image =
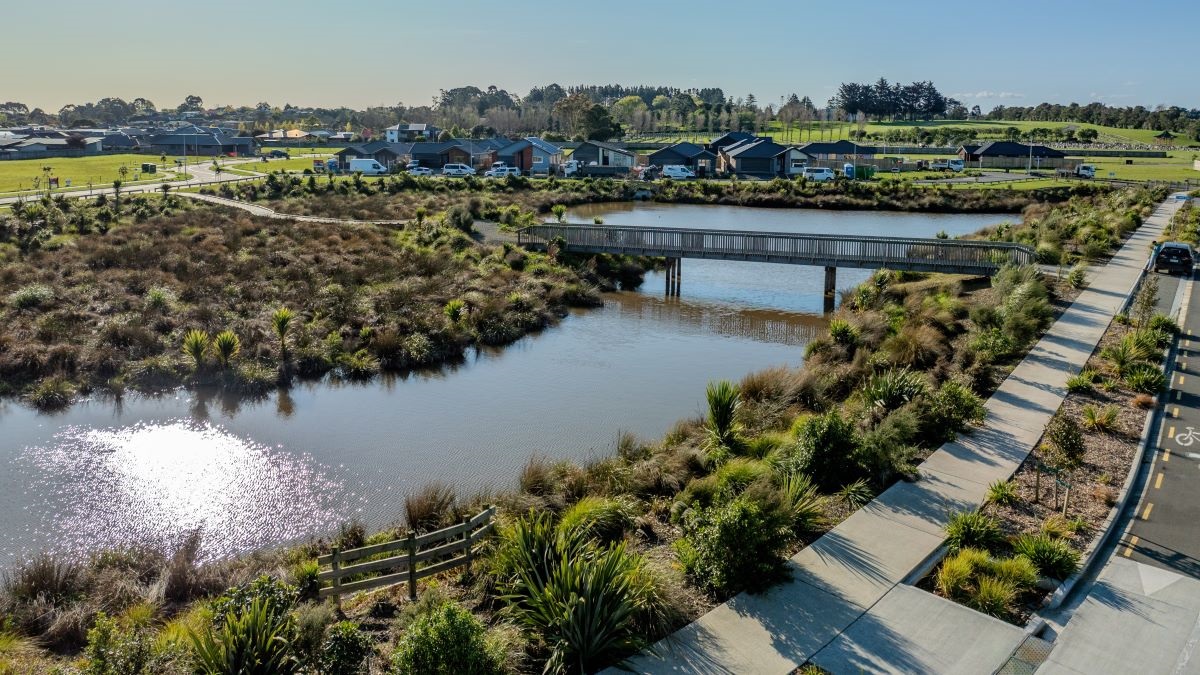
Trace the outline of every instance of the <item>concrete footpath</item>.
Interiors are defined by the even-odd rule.
[[[1158,207],[1151,218],[1131,236],[1107,265],[1090,270],[1088,286],[987,401],[985,426],[934,452],[920,467],[920,481],[898,483],[789,560],[791,580],[759,595],[740,594],[658,644],[652,653],[635,657],[625,666],[640,673],[788,673],[809,660],[833,672],[991,672],[999,668],[1020,645],[1022,631],[902,584],[907,577],[934,555],[944,539],[943,527],[953,512],[975,509],[984,502],[988,483],[1009,478],[1031,450],[1066,394],[1065,381],[1085,364],[1114,315],[1120,311],[1146,263],[1151,245],[1179,206],[1172,199]]]

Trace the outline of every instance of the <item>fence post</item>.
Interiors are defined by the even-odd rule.
[[[339,572],[339,547],[333,546],[331,553],[331,568],[333,592],[335,597],[335,602],[340,610],[340,588],[341,582]]]
[[[415,540],[416,536],[413,531],[409,531],[408,536],[408,579],[410,600],[416,601],[417,597],[416,558],[416,544]]]
[[[472,552],[471,529],[468,524],[470,520],[470,516],[465,516],[461,519],[464,525],[463,539],[465,543],[465,566],[467,576],[470,576],[472,564]]]

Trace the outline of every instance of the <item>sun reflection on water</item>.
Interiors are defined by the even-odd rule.
[[[69,427],[58,434],[50,445],[25,450],[30,465],[28,494],[36,496],[40,536],[58,548],[79,551],[134,544],[171,548],[193,529],[203,530],[202,549],[205,557],[216,557],[277,544],[331,529],[347,511],[347,495],[343,484],[310,458],[246,440],[214,424],[183,420],[165,423],[145,423],[106,429]]]

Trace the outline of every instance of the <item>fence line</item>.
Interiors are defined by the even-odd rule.
[[[417,598],[417,581],[441,572],[464,566],[469,574],[476,553],[475,546],[494,526],[495,507],[491,506],[473,517],[465,518],[457,525],[420,535],[410,531],[405,538],[342,551],[335,546],[330,554],[318,557],[317,561],[320,566],[329,565],[331,569],[319,571],[319,581],[329,581],[332,585],[320,589],[319,597],[340,596],[349,593],[402,583],[408,583],[410,599]],[[386,574],[345,582],[349,578],[386,571]],[[403,553],[383,558],[371,559],[376,556],[398,551]],[[358,564],[342,565],[360,560]],[[446,557],[461,552],[457,557]]]

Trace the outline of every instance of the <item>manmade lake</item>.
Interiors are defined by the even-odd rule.
[[[325,381],[308,383],[252,401],[180,391],[161,397],[92,398],[54,415],[41,414],[16,401],[0,402],[0,569],[41,550],[81,552],[132,543],[171,547],[192,529],[202,529],[205,555],[220,556],[326,533],[354,517],[373,529],[402,519],[404,495],[435,479],[467,489],[508,488],[531,455],[585,460],[611,453],[622,430],[647,439],[659,438],[678,419],[701,413],[706,382],[721,378],[734,380],[763,367],[800,364],[805,343],[822,333],[822,268],[755,263],[683,260],[681,298],[666,298],[662,274],[649,274],[640,290],[606,294],[603,308],[572,313],[555,326],[500,349],[481,349],[456,366],[354,384]],[[636,203],[580,207],[567,214],[572,222],[590,223],[598,216],[607,224],[905,236],[969,233],[1006,216],[776,209]],[[838,270],[838,289],[849,288],[869,276],[865,270]]]

